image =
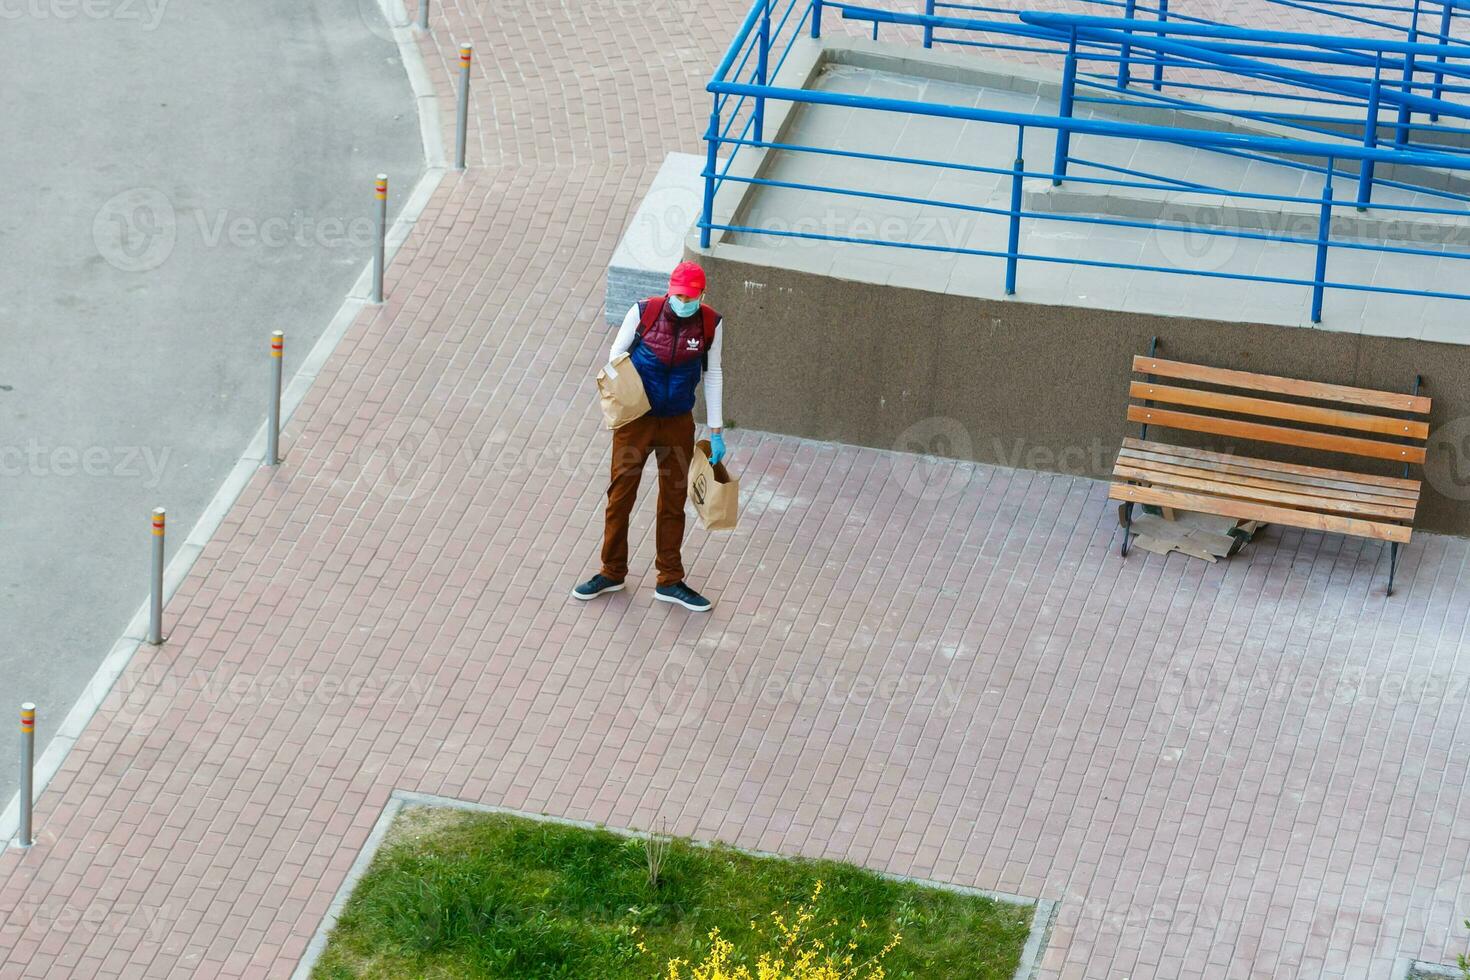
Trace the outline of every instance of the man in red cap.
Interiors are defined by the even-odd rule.
[[[688,472],[694,449],[695,424],[693,418],[696,387],[703,376],[713,463],[724,458],[720,315],[701,303],[707,276],[697,263],[683,262],[672,271],[667,295],[646,298],[630,309],[612,345],[609,361],[628,351],[652,406],[646,415],[613,430],[611,472],[600,573],[573,589],[573,597],[584,600],[623,589],[627,572],[629,521],[646,459],[653,454],[658,461],[659,485],[656,536],[657,599],[702,612],[711,609],[711,602],[685,583],[681,556]]]

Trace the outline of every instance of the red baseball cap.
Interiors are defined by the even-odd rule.
[[[702,295],[706,287],[706,275],[703,269],[696,263],[687,261],[679,264],[672,272],[669,283],[669,294],[693,297]]]

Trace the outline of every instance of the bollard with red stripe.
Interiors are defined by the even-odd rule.
[[[472,45],[466,43],[460,45],[460,82],[458,96],[457,116],[456,171],[466,170],[467,134],[470,80],[472,57]]]
[[[272,333],[270,344],[270,353],[272,361],[272,393],[268,411],[267,448],[267,465],[276,466],[280,461],[279,438],[281,423],[281,405],[283,376],[284,331],[277,330]]]
[[[376,238],[373,271],[372,302],[376,304],[384,303],[384,278],[386,254],[388,179],[387,174],[380,174],[376,176],[375,187],[376,209]]]
[[[36,711],[34,703],[23,703],[20,709],[20,766],[18,847],[27,848],[33,844],[33,794],[34,741]]]
[[[147,642],[152,645],[161,645],[163,641],[162,630],[163,583],[166,513],[165,508],[157,508],[152,513],[152,560],[150,602],[150,616]]]

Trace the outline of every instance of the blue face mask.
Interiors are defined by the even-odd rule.
[[[701,303],[697,299],[686,302],[682,302],[671,294],[667,299],[671,309],[675,315],[681,318],[686,318],[694,315],[700,308]]]

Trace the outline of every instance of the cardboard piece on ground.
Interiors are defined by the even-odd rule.
[[[1133,519],[1132,528],[1136,536],[1134,543],[1143,550],[1162,555],[1175,551],[1213,563],[1228,556],[1236,540],[1228,531],[1238,524],[1234,518],[1180,511],[1175,511],[1175,520],[1171,521],[1159,516],[1142,514]],[[1239,526],[1248,535],[1252,535],[1263,525],[1259,522],[1247,522]]]

